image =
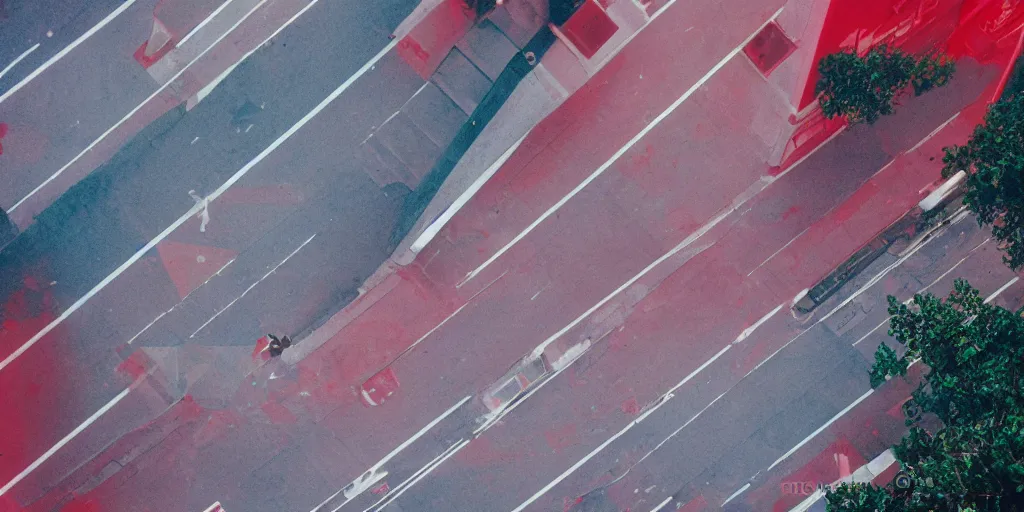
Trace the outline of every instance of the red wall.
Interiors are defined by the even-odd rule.
[[[797,110],[801,110],[815,100],[814,89],[817,78],[817,62],[824,56],[844,48],[855,48],[861,53],[882,42],[904,47],[912,52],[946,40],[960,18],[962,4],[966,2],[984,2],[992,0],[832,0],[826,16],[807,85],[800,98]],[[1019,4],[1023,0],[1008,0]]]

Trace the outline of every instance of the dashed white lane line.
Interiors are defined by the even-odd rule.
[[[684,385],[703,370],[709,366],[732,347],[728,345],[715,355],[693,371],[671,389],[656,400],[653,406],[649,407],[646,411],[596,448],[521,504],[512,512],[520,512],[545,494],[573,473],[615,441],[639,424],[651,414],[665,404],[675,396],[674,391]],[[525,398],[517,403],[525,402]],[[570,366],[566,365],[563,369]]]
[[[326,499],[310,512],[318,512],[327,504],[338,496],[344,494],[347,499],[338,508],[342,507],[382,478],[388,474],[380,471],[384,465],[446,418],[456,411],[472,398],[471,394],[465,397],[429,423],[416,433],[386,455],[359,477]]]
[[[216,313],[189,336],[189,340],[193,338],[207,326],[236,303],[238,301],[245,297],[249,292],[266,279],[289,260],[316,237],[316,232],[280,262],[272,268],[258,280],[251,285],[237,297]]]
[[[13,87],[0,96],[0,104],[7,99],[45,71],[50,67],[69,53],[90,37],[100,30],[122,13],[134,4],[138,0],[127,0],[116,9],[109,14],[102,20],[76,39],[70,44],[45,62]]]
[[[728,497],[722,504],[722,508],[723,507],[734,499],[739,496],[750,488],[752,484],[747,483]]]
[[[198,55],[149,96],[116,123],[104,132],[73,158],[11,207],[8,213],[15,211],[22,204],[54,180],[106,138],[110,134],[129,120],[152,100],[168,88],[194,64],[200,60],[269,0],[261,0],[252,7],[247,13]],[[138,0],[130,0],[127,4]]]
[[[94,287],[81,298],[72,304],[60,315],[0,363],[0,372],[62,322],[73,314],[95,295],[168,236],[200,211],[201,206],[197,204],[191,208]],[[396,46],[398,40],[393,40],[314,108],[232,176],[216,190],[208,196],[210,202],[214,201],[281,145],[289,139],[325,108],[337,98],[390,51]]]
[[[554,214],[571,199],[597,178],[689,98],[731,60],[742,51],[743,47],[751,41],[762,29],[773,21],[782,11],[781,7],[740,44],[732,50],[667,108],[585,179],[566,195],[548,209],[537,219],[482,264],[465,276],[455,287],[460,287],[472,279],[511,248],[545,220]]]
[[[0,72],[0,80],[9,72],[19,63],[25,58],[39,48],[42,44],[37,43],[31,47],[16,58],[1,71]]]
[[[157,322],[162,318],[176,309],[181,305],[196,291],[204,286],[215,277],[220,275],[225,269],[235,261],[235,258],[232,258],[209,278],[193,290],[191,291],[176,304],[166,311],[162,312],[134,336],[128,340],[126,344],[131,344]]]
[[[801,441],[781,456],[768,467],[767,471],[771,470],[792,455],[807,443],[864,400],[874,393],[874,389],[870,389],[862,395]]]
[[[59,450],[87,428],[129,394],[133,386],[130,386],[121,392],[106,404],[38,458],[30,465],[0,489],[0,496],[6,493],[33,471],[41,465]]]

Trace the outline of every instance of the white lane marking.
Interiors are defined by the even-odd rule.
[[[791,170],[799,166],[808,159],[845,131],[848,127],[848,125],[844,125],[833,134],[824,140],[821,144],[817,146],[808,153],[789,166],[782,172],[781,171],[780,176],[786,174]],[[888,164],[882,168],[883,170]],[[879,172],[881,172],[880,168]]]
[[[923,294],[953,271],[963,263],[979,248],[987,243],[992,238],[988,238],[972,249],[966,256],[965,256],[929,284],[917,292],[917,294]],[[857,345],[883,326],[893,317],[889,316],[866,334],[853,343],[853,347]],[[912,301],[912,297],[903,303],[908,304]],[[997,294],[1002,291],[1001,289]]]
[[[873,394],[874,389],[870,389],[862,395],[801,441],[771,464],[766,471],[770,471],[775,467],[793,454],[807,443],[856,406]]]
[[[122,4],[109,14],[102,20],[87,31],[66,47],[56,54],[10,89],[0,96],[0,104],[4,101],[69,53],[87,39],[100,30],[123,12],[133,5],[138,0],[127,0]]]
[[[238,60],[230,66],[211,82],[201,89],[196,96],[196,104],[208,95],[240,65],[244,61],[278,35],[282,31],[296,20],[302,15],[319,2],[319,0],[311,0],[306,6],[301,9],[273,32],[258,45],[247,52]]]
[[[16,476],[2,488],[0,488],[0,496],[6,493],[29,474],[36,469],[55,453],[68,443],[129,394],[133,386],[130,386],[121,392],[110,401],[43,454],[24,470]]]
[[[215,314],[190,335],[189,339],[193,338],[208,325],[226,311],[238,301],[247,295],[253,289],[271,275],[289,260],[316,237],[316,232],[312,235],[280,262],[272,268],[258,280],[252,284],[240,295],[234,299],[223,308]]]
[[[504,164],[518,148],[526,138],[526,133],[515,142],[496,160],[461,194],[455,200],[435,221],[428,225],[410,246],[410,251],[415,254],[419,253],[440,231],[454,216],[483,186]]]
[[[21,61],[40,47],[41,43],[37,43],[31,47],[16,58],[1,71],[0,72],[0,80],[10,71]]]
[[[960,112],[957,112],[951,117],[942,123],[926,136],[911,148],[903,153],[909,153],[914,151],[936,135],[944,128],[954,120],[958,117]]]
[[[984,303],[987,304],[994,300],[997,296],[1017,282],[1019,279],[1019,277],[1015,277],[998,289],[985,299],[984,298]]]
[[[619,432],[612,436],[560,475],[550,482],[544,487],[513,510],[512,512],[520,512],[537,500],[591,459],[602,451],[609,445],[645,419],[651,414],[667,403],[667,399],[661,401],[625,426]]]
[[[179,42],[175,44],[175,48],[179,48],[183,45],[204,27],[221,12],[230,4],[235,0],[226,0],[212,13],[189,32]]]
[[[652,130],[665,119],[733,58],[766,26],[770,23],[782,12],[781,7],[755,31],[751,34],[738,46],[732,50],[649,124],[632,138],[596,170],[545,212],[512,240],[478,267],[469,273],[455,287],[460,287],[477,275],[527,235],[546,219],[552,215],[572,198],[598,177]]]
[[[759,327],[766,322],[783,308],[784,303],[778,306],[770,312],[765,315],[754,324],[743,331],[741,333],[732,343],[734,344],[742,342],[748,337]]]
[[[347,500],[340,506],[343,506],[353,499],[357,494],[349,495],[345,490],[355,487],[368,476],[376,475],[384,465],[394,457],[425,434],[435,426],[457,410],[472,398],[472,394],[465,397],[429,423],[419,431],[401,444],[370,468],[361,476],[329,497],[310,512],[317,512],[328,503],[339,495],[345,493]]]
[[[236,260],[232,258],[209,278],[189,293],[176,304],[166,311],[161,313],[152,321],[134,336],[128,340],[127,344],[131,344],[164,316],[170,313],[181,305],[187,300],[189,296],[202,287],[215,277],[221,274],[221,272]]]
[[[195,205],[105,278],[85,295],[74,303],[58,317],[0,363],[0,372],[49,332],[79,309],[89,300],[175,230],[199,212],[199,206]],[[393,39],[389,44],[312,110],[238,171],[216,190],[208,196],[209,201],[215,200],[249,172],[253,168],[297,132],[322,110],[339,96],[398,43]]]
[[[746,491],[751,487],[751,483],[747,483],[731,495],[722,503],[722,507],[723,507],[737,497]]]
[[[887,324],[892,317],[889,316],[874,328],[872,329],[866,334],[853,343],[852,346],[856,346],[857,345],[876,331],[883,326]]]
[[[269,0],[261,0],[255,5],[248,12],[210,45],[149,96],[116,123],[104,132],[71,160],[59,169],[11,207],[8,213],[12,212],[74,164],[101,142],[111,133],[121,126],[144,107],[153,99],[169,87],[194,64],[203,57],[268,1]],[[138,0],[127,0],[130,3]]]
[[[652,509],[651,512],[659,512],[667,505],[672,501],[673,497],[669,496],[664,500]]]
[[[390,498],[382,504],[381,503],[387,496],[362,512],[367,512],[376,506],[376,512],[380,512],[408,490],[451,457],[457,453],[463,448],[470,443],[470,440],[462,440],[458,443],[450,447],[444,452],[414,474],[414,476],[400,484],[401,489]],[[331,512],[339,512],[340,506]]]
[[[715,355],[689,374],[672,388],[656,400],[653,405],[644,412],[637,418],[622,428],[619,432],[612,436],[548,484],[519,506],[512,512],[519,512],[537,500],[599,453],[616,440],[640,423],[651,414],[665,404],[675,396],[674,392],[689,381],[706,368],[732,347],[727,345]],[[515,404],[524,402],[529,395]]]
[[[548,346],[592,314],[617,295],[626,289],[660,264],[686,248],[709,231],[716,225],[734,212],[738,205],[724,212],[697,231],[689,236],[675,247],[657,259],[604,298],[560,330],[552,335],[533,350],[533,357],[539,357]],[[698,248],[691,256],[691,258],[701,253],[713,244],[709,244]]]
[[[803,230],[784,245],[763,261],[746,275],[749,277],[756,271],[762,267],[766,264],[772,259],[788,247],[808,231],[809,231],[813,224]]]

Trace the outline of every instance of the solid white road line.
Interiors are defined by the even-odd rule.
[[[674,397],[674,392],[685,384],[715,361],[731,348],[731,345],[727,345],[715,355],[689,374],[653,403],[655,404],[649,408],[636,419],[628,424],[583,458],[519,506],[512,512],[519,512],[537,500],[603,450],[614,441],[642,422],[647,417]],[[518,402],[522,403],[529,395]],[[567,364],[563,369],[569,367]]]
[[[267,44],[267,43],[311,8],[319,2],[319,0],[311,0],[308,4],[301,9],[259,44],[247,52],[239,59],[225,70],[216,78],[210,83],[203,87],[196,95],[196,104],[209,94],[224,80],[243,62],[258,50]]]
[[[134,4],[138,0],[126,0],[125,2],[69,45],[56,54],[10,89],[0,96],[0,104],[12,95],[38,76],[55,63],[72,51],[87,39],[93,35]]]
[[[754,324],[743,331],[740,334],[732,343],[735,344],[743,341],[752,334],[755,330],[781,310],[786,303],[782,303],[773,310],[765,315]]]
[[[0,72],[0,80],[21,61],[29,55],[40,47],[40,43],[37,43],[31,47],[14,60]]]
[[[130,386],[121,392],[105,405],[47,451],[24,470],[16,476],[2,488],[0,488],[0,496],[6,493],[29,474],[36,469],[55,453],[88,427],[131,392],[132,386]]]
[[[375,482],[380,479],[375,477],[380,471],[383,466],[402,451],[429,431],[435,426],[457,410],[472,398],[472,394],[465,397],[429,423],[411,437],[394,449],[359,477],[326,499],[310,512],[317,512],[328,503],[339,495],[345,493],[346,499],[342,507],[360,493],[351,494],[345,490],[355,489],[364,490],[369,487],[365,482]]]
[[[196,204],[105,278],[85,295],[70,306],[58,317],[0,363],[0,371],[7,367],[10,363],[30,348],[58,325],[77,311],[89,300],[180,226],[197,214],[202,207]],[[372,67],[398,43],[393,39],[382,50],[309,112],[207,197],[211,203],[231,187],[271,153],[290,138],[339,96]]]
[[[316,237],[316,232],[280,262],[271,269],[258,280],[251,285],[240,295],[215,314],[190,335],[188,339],[191,339],[239,300],[246,296],[250,291],[276,271],[280,267],[284,264]]]
[[[652,509],[651,512],[660,512],[667,505],[673,500],[672,496],[669,496],[664,500]]]
[[[218,8],[183,37],[179,42],[175,44],[175,48],[179,48],[183,45],[197,33],[229,5],[235,0],[225,0]]]
[[[984,303],[987,304],[994,300],[997,296],[1017,282],[1019,279],[1019,277],[1014,277],[1008,282],[991,294],[991,295],[984,299]]]
[[[874,393],[874,389],[870,389],[854,401],[805,438],[770,465],[767,471],[771,471],[775,467],[793,454],[803,446],[860,403]]]
[[[169,87],[193,65],[203,57],[268,1],[269,0],[261,0],[240,19],[210,45],[149,96],[116,123],[104,132],[71,160],[59,169],[11,207],[8,213],[15,211],[18,207],[59,176],[71,166],[77,162],[110,134],[125,123],[153,99]],[[137,0],[128,0],[129,3]]]
[[[362,512],[367,512],[376,506],[376,512],[380,512],[435,469],[470,443],[470,440],[462,440],[458,443],[450,447],[437,458],[433,460],[427,465],[417,471],[413,478],[404,482],[402,488],[385,502],[379,505],[375,504],[369,508],[366,509]],[[337,512],[342,507],[339,507],[331,512]]]
[[[482,187],[504,164],[518,148],[528,135],[524,135],[514,143],[494,162],[447,208],[443,211],[441,215],[424,229],[410,247],[412,253],[417,254],[427,245],[454,216]]]
[[[782,12],[781,7],[756,30],[715,65],[666,109],[585,179],[520,233],[511,241],[500,249],[477,268],[467,274],[456,287],[460,287],[472,279],[527,235],[546,219],[552,215],[572,198],[598,177],[666,118],[733,58],[766,26],[770,23]]]
[[[537,500],[599,453],[618,438],[625,434],[635,426],[640,423],[655,411],[665,404],[668,400],[662,400],[654,406],[650,408],[637,418],[622,428],[619,432],[612,436],[599,446],[545,486],[513,510],[512,512],[520,512]]]
[[[751,487],[751,483],[747,483],[731,495],[722,503],[722,507],[723,507],[737,497],[743,493]]]

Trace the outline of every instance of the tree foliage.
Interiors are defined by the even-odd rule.
[[[948,177],[961,170],[967,173],[964,202],[976,216],[980,224],[991,224],[994,238],[999,241],[1004,252],[1004,262],[1015,270],[1024,266],[1024,247],[1022,230],[1024,221],[1024,94],[1018,94],[999,101],[991,106],[985,116],[983,123],[976,127],[965,145],[945,148],[943,176]]]
[[[916,96],[934,88],[947,84],[955,69],[953,61],[935,53],[916,58],[898,49],[881,45],[871,49],[864,57],[859,56],[852,50],[846,50],[824,56],[818,64],[819,77],[815,89],[823,114],[829,119],[844,115],[850,123],[873,123],[882,116],[891,114],[899,96],[911,86]]]
[[[826,493],[828,510],[844,512],[908,512],[972,510],[977,511],[1024,511],[1024,398],[1021,379],[1024,368],[1024,320],[1016,313],[986,303],[966,281],[958,280],[946,301],[931,295],[917,295],[908,306],[889,296],[890,333],[906,349],[898,358],[892,349],[879,347],[872,373],[873,385],[906,372],[910,364],[919,359],[928,368],[923,381],[912,394],[911,407],[904,409],[910,431],[893,451],[911,485],[898,489],[892,484],[882,488],[864,484],[845,485]],[[941,421],[941,427],[933,432],[921,426],[925,415]]]

